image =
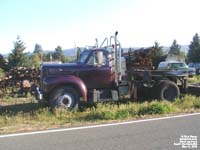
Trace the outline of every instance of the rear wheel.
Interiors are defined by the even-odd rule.
[[[169,81],[165,80],[167,81],[162,81],[158,87],[157,88],[157,98],[161,100],[167,100],[171,101],[180,96],[180,91],[178,87],[174,82],[170,81]]]
[[[74,109],[74,108],[79,106],[80,97],[78,93],[74,88],[70,87],[61,87],[59,88],[54,90],[52,94],[50,96],[49,102],[49,106],[53,109],[57,107],[65,108],[66,109],[70,110]]]

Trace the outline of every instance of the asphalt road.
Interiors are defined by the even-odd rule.
[[[177,150],[182,149],[181,145],[174,145],[174,143],[179,143],[181,136],[196,136],[198,144],[198,149],[200,149],[200,114],[192,116],[188,116],[177,118],[166,119],[150,121],[132,123],[120,125],[102,127],[83,129],[66,131],[58,132],[47,133],[28,135],[15,136],[11,137],[0,137],[0,150]]]

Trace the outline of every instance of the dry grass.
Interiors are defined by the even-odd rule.
[[[196,76],[194,76],[190,78],[188,78],[188,82],[191,83],[196,83],[200,82],[200,75]]]
[[[33,98],[29,97],[26,102],[24,98],[21,98],[3,100],[4,102],[9,104],[9,105],[1,107],[0,112],[0,134],[3,134],[17,132],[24,132],[28,131],[50,129],[55,128],[76,126],[109,122],[125,120],[131,120],[141,118],[148,116],[149,117],[178,113],[195,112],[200,111],[200,98],[191,95],[187,95],[180,99],[176,99],[174,102],[162,101],[155,101],[139,103],[132,103],[128,102],[124,103],[101,103],[94,105],[89,105],[83,104],[82,110],[76,111],[68,111],[61,109],[56,109],[52,111],[42,103],[36,103]]]

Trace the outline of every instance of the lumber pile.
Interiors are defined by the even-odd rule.
[[[2,97],[9,94],[10,95],[20,94],[21,95],[26,94],[23,96],[27,96],[28,91],[29,92],[34,93],[34,88],[39,82],[40,74],[40,70],[37,68],[30,68],[21,67],[12,69],[8,72],[6,72],[4,77],[0,78],[0,97]]]
[[[152,61],[153,49],[154,51],[153,47],[149,47],[151,48],[143,48],[135,50],[130,50],[126,53],[123,54],[124,58],[125,56],[126,62],[127,69],[145,69],[145,70],[149,69],[153,69]]]

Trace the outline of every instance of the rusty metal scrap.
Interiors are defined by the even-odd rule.
[[[152,60],[153,51],[154,51],[153,47],[149,47],[151,48],[143,48],[135,50],[130,50],[126,53],[123,54],[124,58],[125,56],[126,62],[127,69],[133,68],[136,69],[153,69]]]

